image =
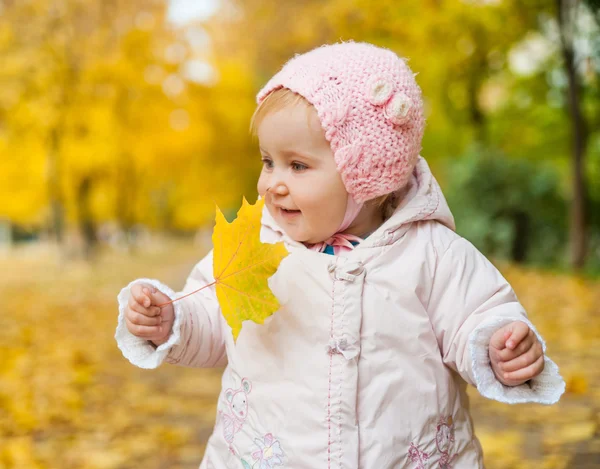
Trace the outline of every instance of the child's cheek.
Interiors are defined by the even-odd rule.
[[[275,218],[276,214],[270,205],[271,204],[266,204],[267,209],[271,217]]]
[[[260,197],[263,198],[266,192],[266,188],[263,182],[262,183],[262,178],[259,178],[258,182],[257,183],[257,191]]]

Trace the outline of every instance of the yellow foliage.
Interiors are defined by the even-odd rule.
[[[577,394],[586,394],[588,390],[588,382],[586,377],[584,373],[580,372],[578,373],[568,374],[564,376],[566,384],[566,392]]]

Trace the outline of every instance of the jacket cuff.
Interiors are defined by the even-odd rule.
[[[122,352],[123,356],[128,359],[131,363],[141,368],[148,369],[152,369],[156,368],[164,361],[172,346],[180,343],[181,304],[178,302],[173,303],[174,309],[174,322],[172,328],[171,334],[166,342],[157,347],[152,343],[145,339],[137,337],[130,333],[126,326],[125,317],[125,313],[130,295],[130,290],[133,285],[138,283],[142,283],[151,285],[172,299],[175,299],[175,292],[167,286],[156,280],[150,279],[137,279],[121,290],[118,296],[119,309],[118,324],[116,330],[115,337],[117,345]]]
[[[557,402],[565,390],[565,383],[559,372],[558,367],[551,359],[546,356],[546,345],[540,334],[529,320],[523,317],[498,317],[489,318],[470,333],[468,341],[473,373],[476,386],[481,395],[487,398],[510,404],[523,403],[530,403],[553,404]],[[542,345],[545,363],[544,370],[536,377],[518,386],[506,386],[497,380],[490,363],[489,352],[489,345],[492,335],[500,328],[514,321],[521,321],[527,324],[534,332]]]

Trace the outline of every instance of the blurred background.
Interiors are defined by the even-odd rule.
[[[232,217],[244,196],[254,201],[261,158],[248,130],[256,92],[291,56],[322,44],[343,40],[370,41],[407,57],[425,96],[427,124],[422,153],[438,178],[457,220],[458,231],[491,258],[509,280],[547,342],[549,355],[558,363],[568,388],[558,406],[510,406],[485,400],[470,390],[475,426],[485,451],[487,468],[600,468],[600,97],[600,0],[377,0],[0,0],[0,469],[42,469],[197,468],[214,421],[221,370],[195,370],[166,366],[154,371],[138,370],[122,357],[114,342],[117,291],[136,277],[153,277],[179,290],[193,266],[210,248],[215,202]]]

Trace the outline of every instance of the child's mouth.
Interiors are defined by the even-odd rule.
[[[293,218],[301,213],[301,211],[299,210],[291,210],[285,209],[280,207],[279,210],[282,217],[286,219],[290,219]]]

